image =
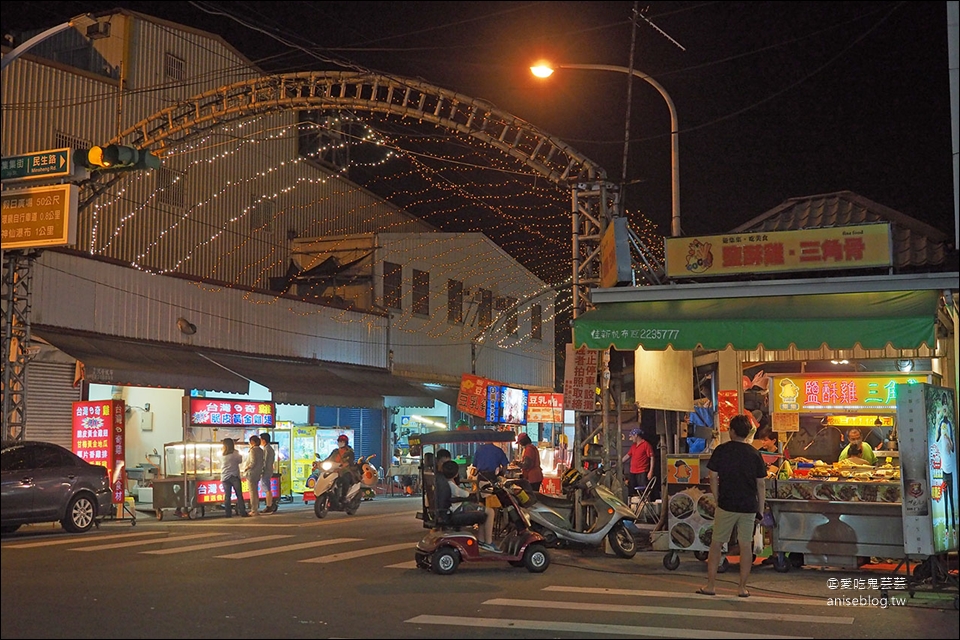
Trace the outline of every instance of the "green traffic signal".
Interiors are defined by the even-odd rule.
[[[160,165],[160,159],[147,150],[140,150],[132,146],[120,145],[108,145],[104,146],[95,146],[85,150],[77,150],[76,155],[76,162],[92,170],[110,171],[148,169],[158,169]]]

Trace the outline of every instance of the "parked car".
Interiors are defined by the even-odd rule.
[[[0,472],[2,476],[2,501],[0,505],[0,532],[6,534],[15,531],[23,524],[59,521],[65,530],[77,533],[85,532],[111,511],[112,495],[107,468],[86,462],[72,452],[56,444],[34,441],[23,441],[4,445],[0,454]]]

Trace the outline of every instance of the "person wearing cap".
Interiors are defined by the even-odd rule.
[[[533,444],[529,436],[525,433],[520,433],[517,438],[516,442],[521,448],[520,466],[522,478],[530,484],[533,491],[539,492],[543,477],[538,447]]]
[[[642,431],[638,428],[634,428],[630,432],[628,437],[631,443],[629,450],[622,458],[622,462],[630,461],[629,473],[627,479],[628,489],[631,493],[635,489],[642,489],[654,478],[653,449],[649,442],[642,437]]]
[[[349,444],[349,439],[347,435],[341,434],[337,440],[337,446],[323,462],[329,461],[340,470],[337,480],[341,502],[342,503],[350,486],[352,477],[351,468],[355,462],[355,452]]]

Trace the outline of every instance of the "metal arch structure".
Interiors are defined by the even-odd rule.
[[[556,137],[519,118],[483,101],[414,79],[373,73],[316,71],[264,76],[218,87],[161,110],[118,134],[110,143],[130,145],[162,157],[175,148],[222,125],[269,112],[288,110],[349,110],[379,113],[433,124],[460,133],[516,159],[534,173],[571,192],[573,318],[577,317],[590,307],[589,291],[600,283],[600,241],[613,218],[621,213],[618,187],[609,181],[603,168]],[[586,419],[584,435],[601,433],[607,451],[619,451],[619,434],[608,428],[607,410],[609,392],[604,384],[602,423],[598,430]],[[80,204],[81,212],[104,191],[125,177],[127,173],[100,174],[86,184],[88,191]],[[656,275],[656,257],[640,255],[646,267],[639,271]],[[615,481],[620,482],[620,465],[612,465]],[[575,450],[575,461],[580,464],[580,452]],[[5,340],[4,351],[6,355],[11,344]],[[4,385],[5,409],[8,386]]]
[[[132,145],[161,157],[185,142],[224,124],[277,110],[353,110],[385,114],[432,124],[458,132],[514,158],[531,170],[560,187],[571,189],[573,318],[577,317],[589,307],[589,292],[600,280],[600,240],[609,223],[619,212],[619,190],[607,179],[606,170],[558,138],[521,119],[486,102],[415,79],[373,73],[312,71],[258,77],[219,87],[170,106],[142,120],[119,134],[111,143]],[[108,179],[91,183],[94,192],[81,201],[81,210],[107,188],[123,178],[126,174],[113,174]]]

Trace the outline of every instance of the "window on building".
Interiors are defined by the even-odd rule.
[[[485,289],[480,289],[480,302],[478,314],[479,324],[479,328],[488,328],[492,323],[493,299],[493,292]]]
[[[502,297],[496,299],[496,308],[502,318],[502,323],[503,331],[508,335],[516,335],[518,332],[518,320],[517,299],[510,297]]]
[[[298,115],[298,152],[300,156],[311,159],[328,168],[338,171],[344,172],[349,168],[351,147],[349,143],[349,131],[345,130],[344,120],[340,115],[317,111],[300,111]]]
[[[533,304],[531,307],[531,338],[537,340],[542,340],[542,306],[539,304]]]
[[[185,79],[185,61],[167,52],[164,57],[164,79],[168,80],[181,81]]]
[[[398,310],[402,310],[402,268],[399,264],[388,262],[383,262],[383,303],[385,308]]]
[[[430,308],[429,272],[414,269],[412,280],[412,303],[411,310],[414,315],[429,316]]]
[[[448,282],[447,293],[448,301],[447,318],[449,323],[456,324],[463,324],[463,284],[461,281],[449,279]]]
[[[161,190],[157,198],[160,203],[179,208],[184,208],[186,204],[185,174],[170,168],[162,167],[157,170],[157,177],[158,185]]]
[[[88,149],[94,145],[90,141],[58,131],[55,135],[55,148],[68,148],[81,150]]]
[[[269,200],[261,200],[254,198],[247,215],[250,231],[254,232],[258,231],[273,232],[273,222],[276,216],[276,202]]]

